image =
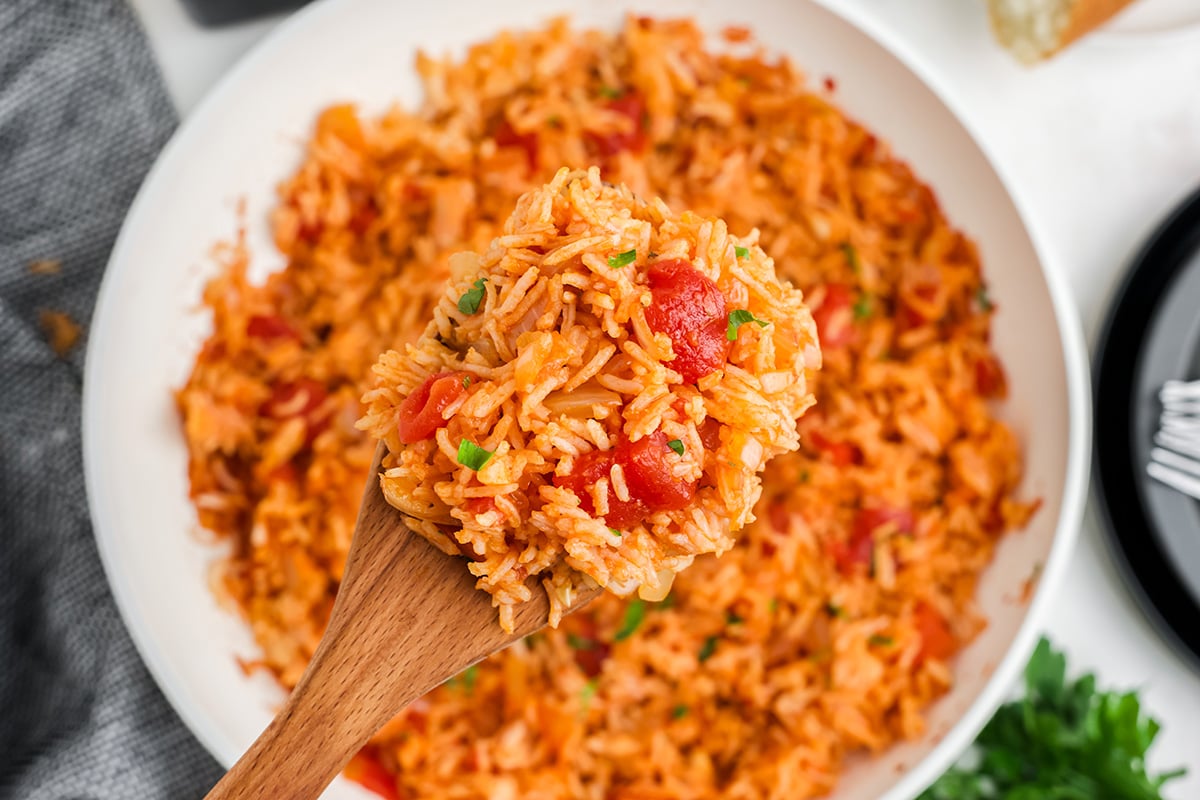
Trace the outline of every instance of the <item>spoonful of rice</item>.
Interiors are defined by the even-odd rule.
[[[563,170],[548,185],[525,194],[487,253],[453,255],[448,287],[419,341],[381,356],[360,426],[380,441],[339,592],[325,635],[302,679],[271,725],[209,794],[209,799],[315,798],[371,736],[412,701],[490,654],[560,619],[605,590],[657,601],[696,556],[728,551],[762,491],[759,474],[770,458],[799,447],[796,421],[814,401],[807,383],[821,363],[814,324],[800,292],[776,279],[773,263],[751,237],[733,238],[722,221],[671,210],[601,181],[598,173]]]

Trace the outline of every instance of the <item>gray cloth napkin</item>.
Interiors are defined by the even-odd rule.
[[[201,797],[220,775],[219,768],[182,725],[151,680],[121,622],[108,589],[91,532],[81,469],[80,416],[81,375],[87,328],[100,277],[123,216],[154,157],[177,122],[136,18],[119,0],[0,0],[0,798],[94,800]],[[84,337],[61,357],[49,345],[42,318],[44,311],[63,312],[82,327]],[[47,260],[61,265],[56,273],[35,274],[29,266]]]

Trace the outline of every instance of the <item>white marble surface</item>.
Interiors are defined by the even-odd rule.
[[[1200,30],[1179,30],[1160,36],[1129,35],[1141,27],[1128,23],[1087,40],[1048,64],[1032,70],[1019,66],[992,43],[980,0],[843,0],[870,10],[919,52],[982,135],[1024,199],[1046,244],[1066,270],[1090,341],[1094,343],[1110,295],[1136,248],[1165,212],[1200,183]],[[1200,798],[1200,677],[1156,636],[1121,585],[1093,508],[1048,627],[1051,638],[1067,650],[1076,669],[1095,669],[1105,685],[1141,688],[1144,702],[1165,725],[1152,763],[1162,768],[1186,764],[1193,774],[1171,786],[1169,798]],[[219,30],[206,30],[193,24],[176,0],[132,0],[144,21],[173,99],[184,116],[245,51],[280,22],[280,16]]]

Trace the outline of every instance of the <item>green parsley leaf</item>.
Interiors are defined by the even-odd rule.
[[[568,644],[573,650],[579,650],[586,651],[595,649],[596,643],[589,638],[570,633],[567,638]]]
[[[811,475],[809,470],[805,469],[800,473],[799,480],[800,484],[805,484],[809,483],[811,479]]]
[[[672,718],[678,720],[685,716],[689,713],[689,707],[683,704],[680,704],[673,707],[671,714]]]
[[[460,312],[464,314],[474,314],[477,312],[485,294],[484,285],[488,279],[486,278],[479,278],[473,283],[473,287],[464,293],[459,299],[457,305]]]
[[[994,309],[994,305],[989,296],[987,285],[981,285],[977,291],[976,296],[977,302],[983,312],[989,312]]]
[[[745,258],[749,256],[749,249],[745,247],[739,246],[735,246],[735,254],[737,259],[741,259]]]
[[[586,682],[581,692],[581,710],[585,712],[589,709],[590,705],[598,690],[598,680],[594,678]]]
[[[478,446],[464,438],[460,443],[458,450],[457,457],[458,463],[471,469],[477,471],[487,464],[493,455],[493,453]]]
[[[479,669],[477,665],[472,665],[457,675],[449,679],[446,683],[448,687],[456,689],[461,688],[464,693],[469,695],[473,692],[478,676]]]
[[[1025,697],[1002,706],[980,734],[964,763],[973,765],[953,767],[922,795],[920,800],[1002,800],[1031,798],[1117,798],[1124,800],[1162,800],[1162,786],[1183,774],[1183,769],[1151,775],[1147,770],[1147,754],[1159,729],[1158,723],[1143,712],[1137,694],[1100,691],[1092,674],[1068,680],[1065,657],[1042,638],[1025,670]]]
[[[621,627],[614,637],[614,641],[621,641],[632,635],[642,623],[645,613],[645,602],[639,598],[634,598],[627,606]]]
[[[868,640],[868,644],[872,646],[890,647],[894,644],[894,640],[892,637],[883,635],[871,635]]]
[[[470,375],[465,375],[462,379],[462,385],[465,390],[471,385],[472,379]]]
[[[827,602],[824,607],[826,612],[830,617],[841,618],[846,616],[844,609],[838,605],[831,602]]]
[[[664,611],[673,608],[676,604],[676,596],[670,591],[663,600],[655,604],[655,609]]]
[[[728,610],[726,613],[726,621],[728,625],[735,625],[743,623],[745,620],[732,610]]]
[[[703,644],[701,649],[698,654],[698,659],[701,664],[712,657],[716,650],[719,639],[719,636],[709,636]]]
[[[771,598],[768,605],[769,610],[772,614],[777,613],[779,606],[779,602],[777,598]]]
[[[543,639],[543,634],[539,633],[534,633],[524,637],[524,641],[527,647],[531,648],[538,644]]]
[[[605,85],[600,87],[599,94],[606,99],[613,100],[618,99],[624,96],[625,90],[620,87],[613,87]]]
[[[608,527],[609,532],[618,537],[622,537],[622,532],[614,527]]]
[[[679,438],[668,441],[667,446],[678,455],[682,456],[685,451],[685,446]]]
[[[562,118],[558,115],[552,115],[547,118],[546,122],[549,126],[556,129],[562,127]]]
[[[861,272],[861,263],[856,248],[848,242],[843,242],[840,246],[844,256],[853,273],[857,275]]]
[[[870,317],[872,313],[872,299],[870,294],[866,293],[861,293],[853,306],[853,316],[856,321],[861,321]]]
[[[632,249],[614,256],[608,257],[607,262],[609,267],[615,269],[625,267],[636,260],[636,249]]]
[[[747,323],[753,322],[764,328],[769,324],[767,321],[756,318],[750,311],[743,309],[736,309],[729,312],[728,317],[728,324],[726,336],[728,341],[736,341],[740,327]]]

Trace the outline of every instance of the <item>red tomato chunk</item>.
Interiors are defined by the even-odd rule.
[[[851,292],[847,286],[839,283],[827,284],[823,302],[813,313],[813,318],[817,327],[821,348],[838,348],[848,345],[853,341],[855,334]]]
[[[672,460],[680,457],[668,447],[666,435],[660,431],[634,442],[622,441],[614,450],[605,452],[593,451],[577,458],[570,474],[554,477],[554,485],[571,489],[581,499],[581,506],[590,513],[595,513],[589,490],[602,478],[609,478],[613,463],[621,464],[630,498],[624,501],[619,499],[610,485],[607,490],[609,512],[603,516],[609,525],[620,529],[638,523],[646,514],[664,510],[678,510],[687,506],[694,497],[698,482],[681,482],[671,474]]]
[[[645,310],[646,321],[652,330],[667,334],[672,342],[675,357],[670,363],[671,368],[679,372],[685,383],[692,383],[722,367],[726,362],[731,343],[725,338],[728,323],[725,299],[716,284],[685,260],[670,260],[653,264],[648,271],[648,281],[652,297],[651,305]]]
[[[398,410],[397,421],[397,430],[400,441],[406,444],[411,444],[433,437],[437,429],[447,424],[442,412],[467,391],[462,381],[468,374],[462,371],[432,375],[402,402]]]
[[[264,416],[281,421],[296,417],[303,418],[307,428],[306,441],[309,445],[328,425],[328,412],[323,408],[328,394],[324,385],[313,379],[304,377],[292,382],[277,383],[272,388],[272,395],[260,408],[260,413]]]
[[[266,341],[281,339],[290,339],[299,340],[299,336],[287,321],[278,315],[254,315],[248,320],[246,332],[248,336]]]
[[[638,153],[642,152],[646,146],[645,124],[646,113],[643,99],[637,92],[627,92],[619,97],[609,100],[606,104],[606,108],[630,119],[630,125],[625,130],[605,134],[589,133],[588,138],[593,144],[598,154],[604,157],[611,157],[623,151]]]
[[[525,154],[529,170],[533,171],[537,169],[539,157],[539,140],[537,132],[518,133],[507,120],[503,120],[498,126],[494,134],[496,145],[501,148],[513,148],[522,150]]]
[[[834,549],[833,554],[839,569],[844,574],[850,574],[859,566],[869,567],[877,533],[886,526],[893,526],[897,532],[910,533],[914,530],[915,523],[912,514],[906,509],[896,509],[885,507],[862,508],[856,515],[849,540],[845,543],[839,543]]]
[[[345,774],[348,779],[359,784],[368,790],[388,800],[403,800],[394,775],[390,774],[371,751],[365,749],[354,756],[345,769]]]

